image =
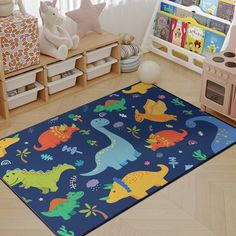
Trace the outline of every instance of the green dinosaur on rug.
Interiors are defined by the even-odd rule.
[[[14,186],[20,183],[22,183],[19,187],[21,188],[28,189],[31,187],[37,188],[37,189],[41,190],[43,194],[48,194],[51,190],[51,192],[55,192],[58,190],[57,183],[59,180],[61,176],[61,174],[67,170],[73,170],[77,169],[74,166],[66,164],[62,164],[64,165],[59,165],[51,170],[45,172],[41,171],[36,171],[32,170],[28,171],[26,169],[20,170],[22,169],[18,169],[7,171],[8,172],[4,175],[3,179],[10,187]]]
[[[105,111],[109,112],[116,111],[122,111],[128,109],[125,106],[126,101],[123,97],[121,100],[107,100],[104,105],[97,105],[95,109],[94,108],[94,112],[101,112]]]
[[[75,209],[80,207],[80,203],[76,201],[78,200],[84,196],[84,192],[82,191],[78,192],[69,192],[67,196],[67,198],[57,198],[52,200],[50,204],[49,209],[47,212],[41,212],[44,216],[51,217],[61,217],[65,220],[67,220],[71,219],[71,216],[76,214],[76,213]]]

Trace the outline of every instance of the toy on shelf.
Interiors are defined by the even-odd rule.
[[[226,50],[215,54],[210,58],[205,60],[203,69],[201,99],[200,98],[201,106],[202,110],[205,111],[207,107],[225,115],[232,119],[236,120],[236,48],[235,44],[236,36],[236,26],[232,26],[230,38],[229,45]]]
[[[124,34],[120,34],[121,42],[122,42],[121,47],[121,72],[126,73],[132,72],[136,71],[139,67],[140,63],[140,53],[141,51],[139,45],[138,45],[132,42],[135,40],[135,39],[133,35],[126,33]]]
[[[79,36],[75,35],[71,37],[69,33],[62,26],[64,22],[64,17],[61,15],[56,7],[57,0],[53,0],[53,2],[40,2],[40,14],[42,18],[43,24],[43,28],[42,32],[40,36],[40,49],[41,53],[46,55],[51,56],[59,60],[65,60],[68,55],[68,50],[72,49],[72,50],[77,48],[79,44]]]
[[[84,37],[89,31],[93,31],[100,34],[102,33],[102,29],[100,24],[99,21],[99,17],[102,11],[105,7],[107,3],[102,3],[95,5],[92,4],[90,0],[81,0],[81,4],[79,9],[72,11],[66,13],[66,17],[67,16],[77,23],[77,32],[80,38]]]
[[[21,12],[21,13],[25,15],[26,13],[24,6],[22,2],[22,0],[0,0],[0,17],[7,17],[11,15],[13,13],[15,4],[17,4]]]

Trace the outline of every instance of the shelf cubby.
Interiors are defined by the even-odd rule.
[[[104,31],[102,34],[90,33],[88,35],[81,39],[80,43],[77,49],[70,51],[68,55],[69,60],[74,57],[78,57],[75,63],[75,68],[79,69],[83,73],[76,78],[76,83],[74,87],[68,88],[62,91],[50,95],[48,85],[48,71],[47,66],[56,63],[61,63],[60,61],[54,58],[44,55],[40,55],[40,64],[36,65],[13,72],[6,74],[5,75],[3,69],[0,70],[0,128],[5,127],[10,124],[10,117],[19,114],[24,113],[31,110],[39,107],[49,102],[54,101],[68,95],[77,93],[85,89],[89,86],[91,86],[109,79],[116,77],[120,75],[120,36],[112,34]],[[37,69],[41,69],[36,76],[36,81],[42,85],[43,85],[43,89],[38,92],[38,99],[35,101],[25,105],[16,108],[10,111],[8,105],[6,87],[6,80],[11,78]],[[112,65],[110,73],[107,74],[90,81],[87,81],[87,61],[86,54],[91,51],[108,46],[114,44],[111,50],[111,56],[115,58],[118,61]],[[3,68],[3,60],[1,52],[1,39],[0,41],[0,68]]]

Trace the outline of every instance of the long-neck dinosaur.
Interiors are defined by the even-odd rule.
[[[141,157],[141,153],[134,149],[134,147],[129,142],[117,135],[113,133],[105,128],[103,128],[111,123],[106,119],[102,118],[99,118],[97,119],[92,120],[91,125],[93,128],[97,130],[101,133],[105,135],[109,139],[111,143],[106,147],[97,152],[96,156],[95,157],[95,161],[97,165],[95,169],[94,170],[90,172],[85,174],[80,174],[83,176],[91,176],[96,175],[103,172],[104,171],[109,167],[113,168],[117,170],[121,169],[122,167],[123,166],[128,164],[128,161],[135,161],[140,155]]]

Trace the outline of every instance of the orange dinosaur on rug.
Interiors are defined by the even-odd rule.
[[[167,148],[173,146],[174,146],[179,142],[183,140],[188,134],[189,133],[185,130],[181,129],[182,132],[181,133],[173,130],[165,130],[158,132],[155,134],[151,134],[147,140],[146,142],[150,145],[144,147],[150,148],[153,151],[155,151],[160,148]]]
[[[176,121],[177,120],[177,116],[173,115],[165,114],[166,110],[167,112],[167,107],[165,103],[163,101],[159,100],[156,102],[150,99],[147,99],[146,103],[143,108],[144,108],[145,112],[144,114],[140,113],[136,108],[135,113],[135,120],[140,123],[144,121],[145,119],[148,120],[156,122],[167,122],[172,120]]]

